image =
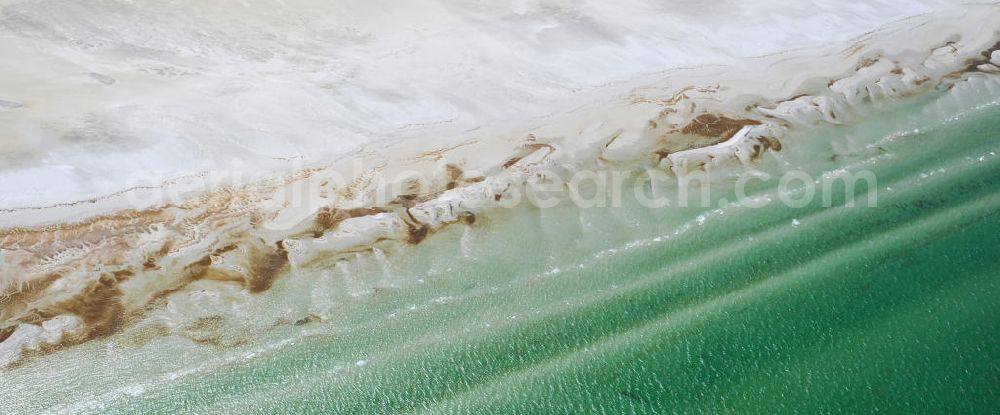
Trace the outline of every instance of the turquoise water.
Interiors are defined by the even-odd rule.
[[[51,410],[114,413],[246,412],[251,413],[935,413],[994,413],[1000,406],[1000,162],[1000,109],[978,88],[968,87],[847,126],[826,126],[794,134],[785,141],[786,151],[766,158],[758,168],[774,174],[799,169],[816,177],[833,170],[874,172],[878,185],[837,190],[829,207],[817,198],[801,209],[772,204],[755,210],[718,201],[735,200],[729,183],[712,188],[713,207],[646,209],[627,197],[622,208],[577,209],[567,206],[542,210],[524,206],[478,221],[473,227],[452,227],[413,249],[364,255],[323,269],[287,276],[245,310],[246,320],[275,319],[273,327],[237,330],[231,335],[244,340],[213,347],[170,336],[138,344],[120,338],[61,352],[12,370],[0,396],[14,412]],[[753,195],[775,196],[775,182],[755,182]],[[308,314],[322,315],[322,321],[291,323]],[[870,193],[877,194],[877,207],[865,204]],[[46,390],[44,400],[26,391]]]

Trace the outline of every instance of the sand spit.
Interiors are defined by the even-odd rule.
[[[847,123],[908,97],[947,89],[970,76],[991,76],[999,71],[1000,34],[979,29],[1000,23],[1000,7],[969,6],[948,13],[924,15],[893,23],[852,42],[824,48],[799,50],[718,66],[672,70],[628,81],[614,98],[591,103],[567,113],[497,129],[478,130],[432,140],[395,142],[363,151],[351,160],[309,168],[243,185],[228,185],[177,201],[98,215],[88,213],[129,202],[129,194],[48,208],[5,210],[5,223],[43,223],[0,230],[0,365],[15,364],[27,356],[115,333],[143,318],[148,311],[190,294],[187,288],[199,280],[240,287],[249,294],[267,290],[276,279],[295,269],[323,265],[378,246],[387,252],[420,242],[447,225],[473,226],[478,218],[504,206],[514,191],[550,172],[614,168],[633,169],[653,168],[679,176],[699,170],[753,165],[755,160],[792,143],[782,142],[787,131],[823,123]],[[52,217],[76,219],[53,221]]]

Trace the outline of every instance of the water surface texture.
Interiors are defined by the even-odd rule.
[[[3,412],[200,413],[818,413],[990,413],[1000,406],[1000,187],[1000,111],[995,80],[976,79],[856,124],[799,130],[784,141],[785,150],[765,157],[756,168],[774,175],[797,169],[817,178],[828,172],[874,172],[878,184],[836,188],[828,207],[818,197],[799,209],[776,203],[754,209],[735,204],[731,183],[716,183],[711,192],[712,206],[649,209],[626,197],[622,207],[582,209],[566,205],[546,210],[522,206],[467,226],[450,227],[415,248],[389,256],[377,251],[280,278],[272,290],[234,306],[247,322],[207,322],[200,341],[174,336],[139,338],[133,333],[117,335],[22,363],[0,376]],[[750,196],[777,200],[775,182],[755,181]]]

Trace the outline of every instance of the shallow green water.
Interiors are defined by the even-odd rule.
[[[742,207],[645,209],[626,197],[625,207],[578,210],[567,206],[543,210],[524,207],[492,217],[469,228],[453,227],[418,247],[384,256],[363,255],[325,270],[288,276],[245,311],[248,319],[294,319],[311,313],[323,316],[325,321],[244,330],[250,341],[229,346],[199,346],[172,336],[133,346],[120,339],[87,345],[30,363],[10,373],[0,397],[14,412],[48,410],[123,413],[247,412],[382,413],[859,413],[994,413],[1000,406],[1000,161],[1000,110],[983,90],[967,88],[851,126],[824,127],[787,138],[784,151],[759,167],[773,173],[799,168],[815,176],[836,169],[874,171],[879,183],[836,193],[829,208],[818,199],[797,210],[776,204],[756,210]],[[775,196],[774,182],[755,182],[753,194]],[[729,185],[713,187],[713,200],[733,199]],[[869,192],[877,192],[877,207],[864,206]],[[28,390],[44,390],[46,398],[28,395]],[[858,207],[843,207],[847,200],[858,200]]]

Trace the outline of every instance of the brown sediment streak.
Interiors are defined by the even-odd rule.
[[[262,292],[270,288],[277,277],[285,268],[288,263],[288,253],[279,243],[278,246],[271,252],[255,257],[250,277],[246,284],[248,290],[252,293],[257,293]]]
[[[248,240],[238,245],[231,244],[215,250],[210,255],[206,255],[184,267],[182,275],[175,286],[157,293],[157,297],[164,297],[180,290],[194,281],[203,280],[210,280],[239,283],[252,293],[259,293],[267,290],[278,276],[285,268],[288,263],[287,251],[278,243],[275,247],[266,246],[261,240]],[[221,256],[238,250],[245,253],[245,259],[241,260],[246,266],[245,273],[214,266],[212,258]]]
[[[105,273],[75,296],[67,300],[38,309],[32,310],[19,322],[39,325],[46,320],[62,315],[70,314],[81,318],[85,324],[85,334],[76,338],[66,339],[62,343],[74,343],[107,336],[119,330],[125,323],[125,308],[121,301],[122,293],[118,285],[133,275],[126,270],[113,273]]]
[[[981,72],[980,66],[985,65],[989,65],[993,66],[991,63],[992,54],[997,51],[1000,51],[1000,41],[989,48],[981,52],[982,58],[969,59],[965,62],[966,66],[963,68],[949,74],[948,77],[961,77],[968,73]]]
[[[307,316],[294,322],[295,327],[296,326],[300,326],[305,325],[310,323],[322,321],[322,318],[316,315],[312,314],[311,314]]]
[[[11,336],[13,334],[17,327],[16,325],[11,325],[6,327],[0,328],[0,343],[1,343]]]
[[[745,126],[754,125],[761,125],[759,121],[748,119],[735,119],[723,116],[712,114],[703,114],[698,116],[687,125],[681,129],[681,133],[724,140],[729,138]]]
[[[535,138],[533,135],[529,137],[529,143],[522,145],[519,152],[516,156],[510,158],[501,165],[505,169],[509,168],[520,162],[521,160],[539,150],[544,149],[548,149],[550,154],[555,151],[555,147],[549,144],[541,143],[534,143]]]
[[[429,226],[425,225],[411,225],[408,229],[408,234],[406,242],[412,245],[418,244],[425,240],[428,235],[430,230]]]
[[[338,225],[345,220],[352,218],[374,215],[380,213],[384,213],[388,211],[380,207],[367,207],[347,209],[341,209],[330,207],[322,207],[316,214],[314,218],[314,224],[318,227],[317,231],[323,231],[335,228]]]
[[[169,254],[172,244],[169,240],[161,246],[159,250],[145,258],[144,262],[142,264],[143,270],[148,271],[160,269],[160,268],[157,264],[158,260]]]
[[[653,154],[657,157],[656,161],[659,162],[668,157],[671,153],[670,151],[666,150],[658,150],[651,153]]]
[[[7,339],[16,329],[18,325],[24,322],[20,318],[26,316],[31,309],[31,304],[38,298],[44,295],[44,290],[50,285],[61,277],[60,275],[52,274],[43,278],[25,283],[21,290],[13,293],[8,294],[0,299],[0,343]]]
[[[761,136],[763,137],[758,137],[758,141],[759,139],[763,145],[765,150],[769,150],[780,151],[782,150],[782,145],[778,139],[771,137]]]
[[[460,185],[460,181],[464,174],[464,172],[461,168],[456,165],[452,164],[448,164],[445,166],[446,170],[447,180],[446,189],[449,190],[456,188]]]
[[[358,198],[371,191],[371,187],[377,178],[377,170],[370,170],[355,178],[349,183],[338,191],[338,196],[343,200],[353,200]]]
[[[17,291],[0,296],[0,321],[5,320],[7,316],[3,313],[6,307],[16,303],[24,303],[29,301],[31,296],[37,295],[62,276],[58,274],[49,274],[40,278],[25,282],[23,286]]]
[[[97,216],[77,222],[27,228],[23,227],[0,229],[0,248],[15,245],[32,245],[38,243],[50,242],[57,239],[69,240],[74,239],[92,239],[102,237],[106,231],[137,227],[166,220],[168,216],[166,211],[170,206],[139,211],[129,210],[118,212],[114,214]]]
[[[163,299],[172,294],[179,291],[191,283],[205,278],[209,275],[209,268],[212,262],[211,255],[205,255],[198,260],[186,265],[180,272],[180,277],[169,287],[156,292],[152,297],[153,301]]]
[[[878,55],[873,55],[875,56],[866,57],[862,59],[855,69],[857,71],[869,67],[874,66],[882,58]]]
[[[474,213],[470,212],[462,212],[458,217],[460,223],[471,226],[476,223],[477,217]]]

